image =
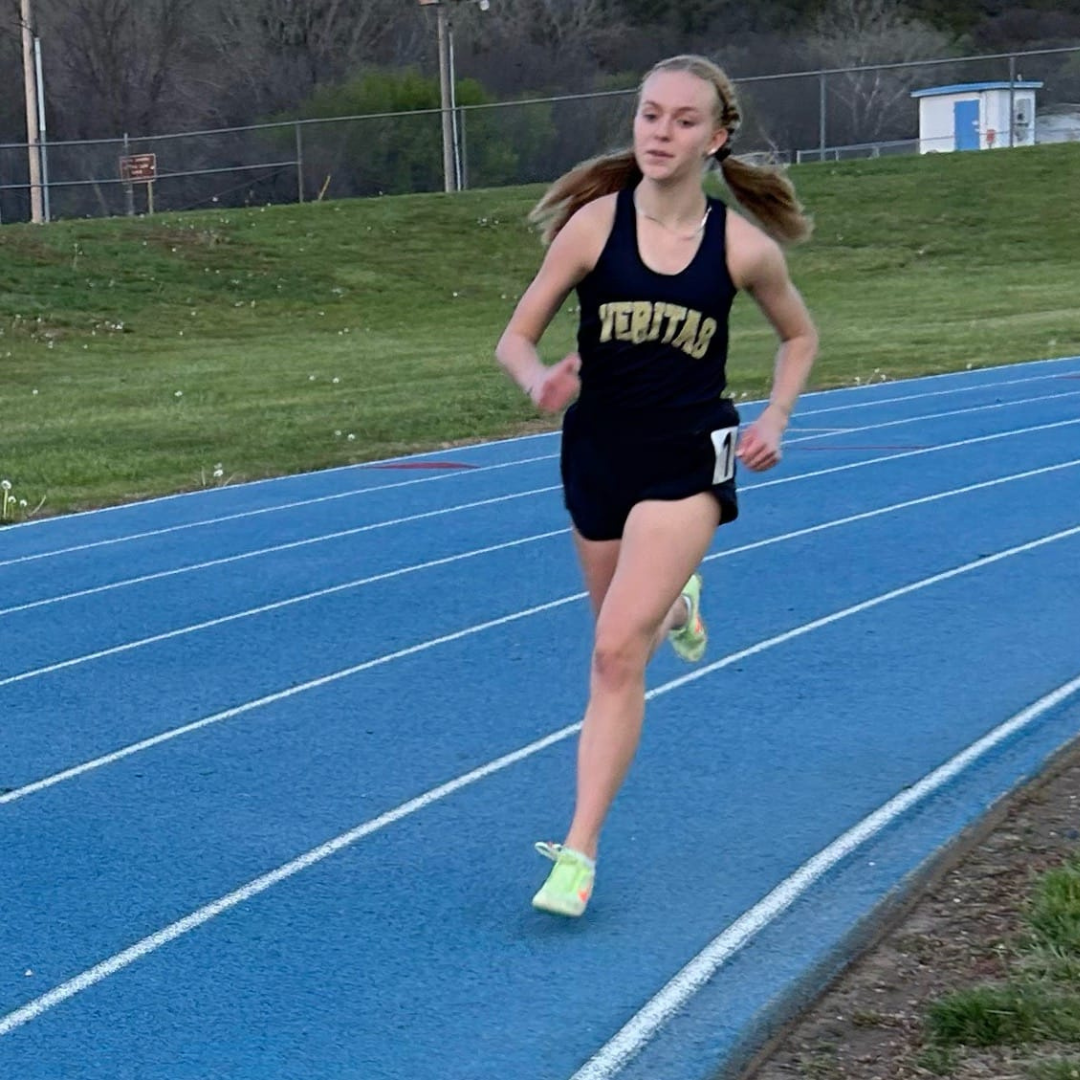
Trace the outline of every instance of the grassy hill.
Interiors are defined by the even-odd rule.
[[[7,224],[0,231],[0,473],[28,503],[54,513],[219,483],[326,467],[544,426],[493,363],[493,346],[542,253],[523,218],[542,190],[535,187],[155,216],[151,218],[58,222],[46,227]],[[1080,145],[993,152],[799,166],[790,172],[816,221],[815,238],[791,254],[791,267],[823,334],[814,388],[1080,353],[1080,306],[1077,295],[1080,236],[1073,211],[1080,170]],[[730,376],[734,393],[758,396],[766,391],[775,342],[751,300],[739,298],[734,316]],[[543,342],[546,358],[555,360],[573,345],[573,297]]]

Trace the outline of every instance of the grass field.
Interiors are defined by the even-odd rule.
[[[115,219],[0,228],[0,476],[28,506],[9,505],[8,517],[64,512],[222,483],[332,466],[545,426],[492,360],[495,341],[542,255],[524,217],[543,189],[535,187]],[[817,224],[813,240],[791,253],[791,271],[813,310],[823,339],[814,388],[1080,353],[1080,305],[1076,302],[1080,243],[1073,207],[1080,166],[1080,145],[803,166],[790,172]],[[775,342],[750,300],[736,303],[729,373],[735,395],[759,396],[766,391]],[[544,340],[544,354],[552,361],[573,346],[573,297]]]

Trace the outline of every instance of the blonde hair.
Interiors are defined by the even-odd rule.
[[[710,167],[718,167],[732,196],[775,240],[786,244],[796,243],[810,236],[812,225],[797,198],[794,187],[779,167],[759,166],[731,155],[731,145],[739,129],[742,119],[733,85],[727,75],[713,62],[698,55],[679,55],[659,62],[646,75],[641,85],[653,74],[664,71],[687,72],[711,84],[717,93],[716,117],[717,127],[727,130],[728,138],[713,156]],[[637,184],[643,178],[632,148],[592,158],[578,165],[554,182],[530,214],[530,221],[541,226],[544,244],[550,243],[574,213],[585,204],[597,198]]]

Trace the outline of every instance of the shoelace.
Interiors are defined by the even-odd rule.
[[[534,847],[538,853],[554,862],[557,862],[562,849],[562,845],[550,842],[535,842]]]

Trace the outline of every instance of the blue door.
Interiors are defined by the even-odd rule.
[[[979,127],[979,101],[958,101],[954,103],[954,120],[955,146],[957,150],[978,150],[980,146]]]

